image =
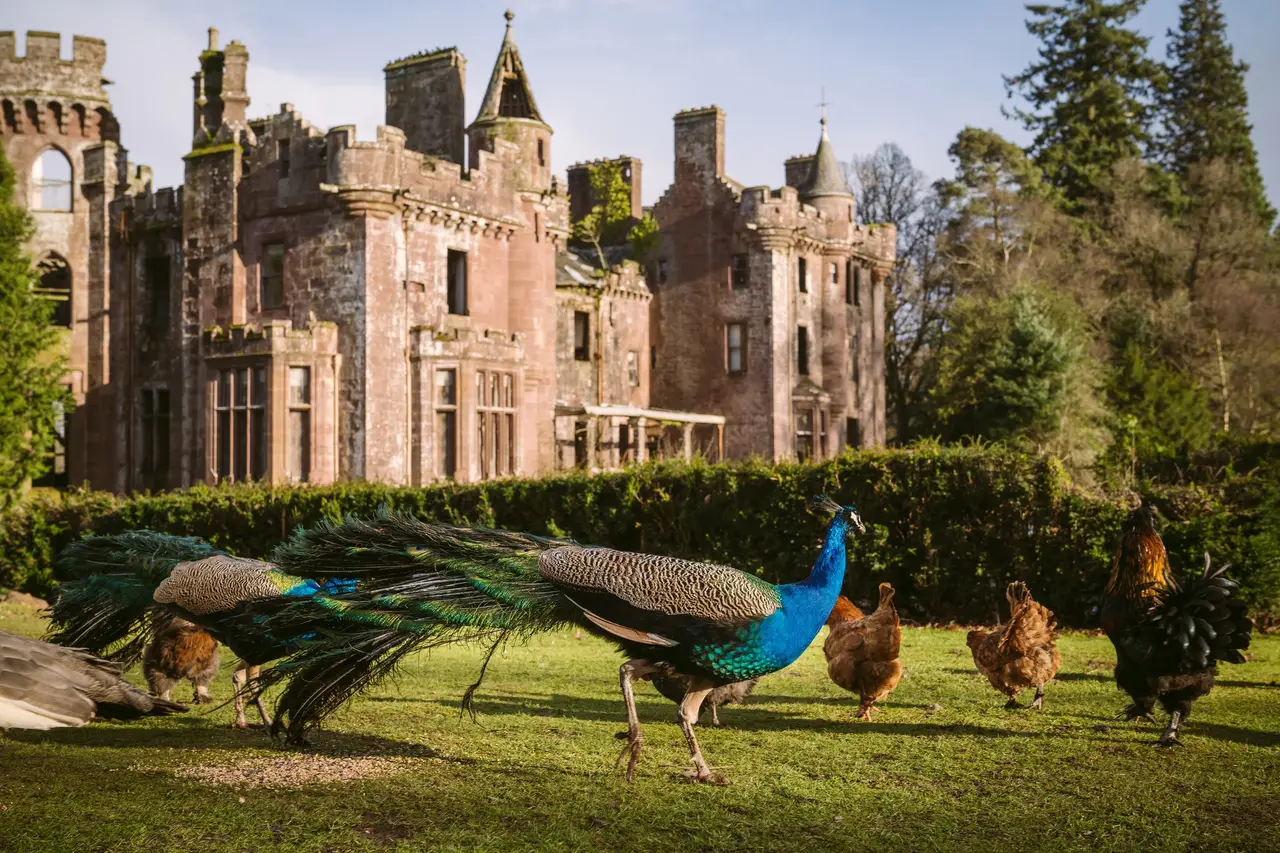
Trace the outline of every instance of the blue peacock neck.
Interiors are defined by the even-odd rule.
[[[808,577],[803,581],[779,586],[780,609],[760,623],[759,641],[761,648],[776,669],[786,666],[800,656],[813,640],[827,619],[843,584],[846,562],[846,539],[849,523],[846,514],[840,513],[828,526],[824,545]]]

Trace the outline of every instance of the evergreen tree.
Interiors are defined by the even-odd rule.
[[[1066,0],[1060,5],[1029,5],[1028,32],[1040,39],[1039,60],[1031,63],[1020,75],[1004,78],[1008,94],[1022,93],[1030,109],[1014,108],[1013,113],[1035,136],[1028,152],[1043,171],[1046,181],[1059,192],[1066,212],[1080,216],[1099,195],[1099,188],[1117,162],[1143,155],[1148,145],[1154,93],[1164,84],[1161,66],[1146,56],[1149,39],[1124,26],[1141,8],[1146,0]]]
[[[1226,161],[1236,171],[1242,197],[1257,212],[1264,227],[1269,229],[1276,213],[1267,200],[1247,117],[1248,98],[1244,79],[1249,65],[1235,61],[1219,0],[1183,0],[1178,30],[1168,32],[1168,87],[1162,99],[1163,132],[1160,145],[1165,165],[1185,183],[1192,165],[1220,159]]]
[[[0,147],[0,331],[0,412],[0,509],[17,500],[27,482],[47,470],[59,406],[67,404],[67,394],[61,383],[66,366],[59,352],[60,339],[50,323],[51,305],[33,292],[36,274],[24,247],[34,228],[29,214],[14,203],[15,173]]]

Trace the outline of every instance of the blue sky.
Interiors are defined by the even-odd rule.
[[[680,109],[716,103],[727,111],[727,170],[745,184],[782,184],[782,160],[816,147],[819,92],[826,88],[832,138],[843,160],[895,140],[931,178],[951,174],[946,148],[965,124],[994,128],[1021,143],[1026,136],[999,112],[1007,103],[1000,75],[1017,73],[1035,56],[1036,42],[1025,32],[1023,4],[1014,0],[539,0],[445,2],[414,0],[272,3],[226,0],[217,3],[177,4],[146,0],[45,0],[39,3],[6,3],[0,28],[61,31],[67,56],[72,32],[107,39],[111,96],[132,161],[152,166],[158,187],[179,183],[190,140],[191,78],[209,26],[219,27],[223,43],[236,38],[249,48],[250,115],[266,115],[288,101],[319,127],[355,123],[360,139],[371,139],[383,117],[382,68],[388,61],[425,49],[455,44],[467,58],[468,121],[477,108],[503,34],[502,12],[509,4],[516,13],[515,33],[542,115],[553,126],[552,160],[558,172],[578,160],[626,153],[643,159],[645,203],[656,200],[672,177],[672,115]],[[1248,61],[1251,119],[1269,193],[1280,204],[1280,55],[1273,42],[1280,29],[1280,1],[1223,0],[1237,58]],[[1136,25],[1153,39],[1153,54],[1163,59],[1164,31],[1177,20],[1177,0],[1149,0]]]

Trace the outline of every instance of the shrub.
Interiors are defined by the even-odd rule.
[[[517,479],[411,488],[362,483],[296,487],[228,486],[123,498],[86,491],[43,496],[0,518],[0,584],[47,596],[56,586],[51,563],[58,549],[85,533],[110,533],[138,527],[201,536],[233,553],[263,557],[295,528],[323,517],[373,513],[380,505],[439,521],[497,526],[622,548],[724,562],[781,583],[805,577],[819,546],[825,519],[806,512],[805,499],[820,491],[860,508],[868,532],[852,537],[846,592],[861,603],[873,602],[878,582],[893,582],[904,616],[919,621],[995,622],[1002,613],[1004,586],[1019,578],[1069,626],[1092,626],[1125,509],[1121,502],[1074,489],[1057,461],[998,447],[940,447],[927,444],[908,449],[851,452],[824,463],[769,465],[757,461],[722,464],[655,463],[593,476],[574,473],[534,480]],[[1279,477],[1275,468],[1261,468],[1211,484],[1150,488],[1148,496],[1163,514],[1162,531],[1176,569],[1197,571],[1207,549],[1218,563],[1230,562],[1252,605],[1263,611],[1280,611]]]

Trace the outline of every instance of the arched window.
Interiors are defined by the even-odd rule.
[[[31,198],[34,210],[53,211],[70,211],[72,207],[72,174],[71,165],[65,154],[53,147],[44,151],[32,166],[32,191]]]
[[[14,102],[6,98],[0,105],[0,110],[2,110],[4,126],[7,131],[11,133],[17,133],[19,129],[19,124]]]
[[[85,108],[82,104],[76,103],[72,107],[75,119],[74,129],[76,134],[80,136],[86,136],[87,121]]]
[[[70,328],[72,324],[71,298],[72,286],[71,272],[66,260],[59,255],[51,253],[40,260],[37,265],[40,278],[37,293],[55,303],[51,321],[55,326]]]

